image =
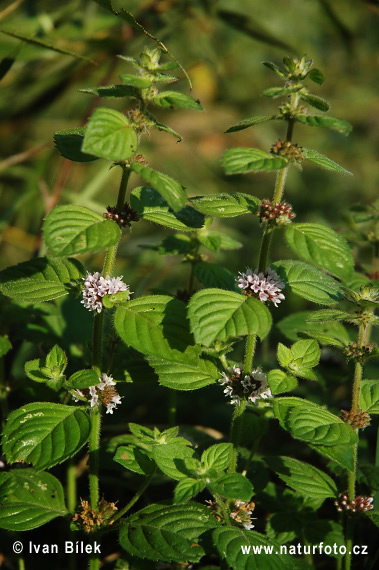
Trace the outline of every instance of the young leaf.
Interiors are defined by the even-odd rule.
[[[138,98],[140,94],[139,90],[129,85],[107,85],[109,86],[104,86],[92,88],[88,88],[80,89],[80,92],[91,94],[100,97],[106,97],[121,98],[127,96]]]
[[[141,164],[137,162],[133,162],[131,166],[132,170],[140,176],[161,194],[164,199],[175,212],[183,208],[187,200],[186,192],[183,186],[173,179],[166,175]]]
[[[269,371],[268,376],[268,383],[270,387],[272,394],[276,395],[277,394],[291,391],[292,390],[297,387],[298,383],[294,376],[290,375],[283,371],[278,369],[274,369]]]
[[[0,290],[4,295],[8,296],[17,301],[21,302],[32,303],[51,300],[69,294],[68,286],[71,280],[76,280],[84,275],[84,269],[80,262],[74,259],[57,259],[50,257],[35,258],[30,260],[8,268],[0,272]]]
[[[0,473],[0,485],[9,484],[5,497],[1,500],[0,519],[0,528],[12,531],[27,531],[43,525],[57,517],[69,514],[65,505],[63,487],[58,479],[49,473],[35,471],[31,469],[15,469],[8,472]]]
[[[253,486],[247,478],[240,473],[230,473],[221,476],[215,480],[212,480],[207,486],[212,493],[217,493],[229,499],[238,499],[244,501],[249,501],[253,493]]]
[[[144,449],[132,444],[127,446],[119,446],[114,457],[114,461],[115,461],[127,469],[139,474],[146,475],[153,473],[156,467],[155,463],[151,457],[152,454]]]
[[[206,507],[197,503],[186,502],[185,504],[167,506],[153,504],[137,512],[126,519],[121,528],[119,538],[121,546],[131,555],[156,561],[179,562],[197,562],[204,556],[205,552],[199,544],[199,538],[204,532],[213,528],[217,525],[216,520]]]
[[[334,480],[321,470],[311,465],[290,457],[280,456],[277,457],[273,456],[263,458],[269,466],[287,485],[303,496],[307,497],[323,499],[329,498],[333,498],[337,496],[337,488]]]
[[[193,345],[193,338],[186,317],[186,308],[183,302],[168,296],[160,295],[153,295],[131,300],[124,306],[117,307],[114,322],[117,333],[126,344],[143,353],[159,359],[165,359],[175,362],[197,363],[199,351]]]
[[[141,77],[131,74],[123,74],[119,76],[121,80],[124,85],[136,87],[138,90],[150,87],[152,84],[152,80],[145,77]]]
[[[182,108],[203,111],[203,108],[198,100],[193,99],[191,96],[184,94],[180,92],[170,91],[162,91],[153,98],[153,102],[157,105],[164,108]]]
[[[370,414],[379,414],[379,380],[363,380],[361,386],[361,390],[359,400],[359,406],[362,411],[366,411]]]
[[[178,481],[189,476],[189,473],[184,460],[190,458],[194,458],[195,452],[190,445],[189,441],[181,442],[177,438],[163,445],[155,445],[153,448],[153,457],[161,471],[171,478]]]
[[[75,454],[88,440],[90,429],[90,419],[86,412],[77,407],[47,402],[34,402],[25,405],[9,415],[3,434],[3,449],[9,463],[22,461],[30,463],[37,469],[46,469],[64,461]]]
[[[81,127],[55,132],[54,136],[54,142],[57,149],[62,156],[72,161],[81,162],[90,162],[98,159],[98,157],[85,153],[81,150],[84,138],[85,128]]]
[[[312,68],[307,75],[307,78],[320,85],[324,82],[324,76],[322,72],[316,68]]]
[[[235,289],[235,279],[232,273],[226,269],[217,265],[205,262],[199,262],[194,264],[193,271],[196,278],[207,287],[212,288],[217,288],[234,291]]]
[[[207,289],[196,292],[190,300],[188,313],[191,329],[194,334],[195,341],[208,347],[216,340],[225,340],[250,334],[257,334],[260,338],[264,338],[271,328],[272,320],[270,313],[265,305],[259,300],[232,292],[219,289]]]
[[[346,136],[349,134],[352,129],[352,125],[346,121],[341,119],[329,116],[319,115],[305,115],[299,114],[294,118],[298,121],[309,126],[323,127],[329,129],[334,130]]]
[[[344,279],[350,278],[354,268],[354,261],[349,247],[345,239],[335,231],[328,227],[320,224],[306,223],[300,224],[291,224],[286,230],[286,238],[287,242],[293,251],[300,257],[306,261],[330,272]]]
[[[287,95],[296,92],[298,92],[301,88],[301,87],[297,85],[293,87],[275,87],[269,88],[262,92],[264,96],[275,98],[283,95]]]
[[[204,216],[199,212],[190,206],[186,206],[178,211],[174,212],[170,207],[166,200],[157,191],[152,188],[144,187],[136,187],[131,194],[131,205],[137,212],[140,218],[144,219],[157,224],[174,229],[182,231],[194,231],[204,226]]]
[[[289,260],[275,262],[272,266],[275,271],[283,278],[286,283],[286,287],[284,291],[289,290],[301,297],[319,304],[325,305],[329,305],[337,301],[341,298],[341,294],[338,284],[328,275],[304,262]]]
[[[199,357],[194,363],[172,361],[167,359],[163,360],[149,356],[147,358],[149,363],[154,369],[159,378],[159,383],[164,386],[177,390],[194,390],[199,389],[216,382],[220,378],[220,374],[217,368],[213,362]]]
[[[206,486],[205,482],[201,481],[191,478],[186,478],[180,480],[175,488],[174,495],[174,502],[179,503],[187,501],[202,491],[203,491]]]
[[[201,460],[201,464],[208,469],[214,468],[217,471],[222,471],[226,469],[230,463],[233,446],[231,443],[219,443],[221,444],[216,444],[207,449],[202,453]]]
[[[291,350],[281,343],[279,343],[277,349],[277,357],[279,362],[282,366],[286,368],[292,362],[293,358],[293,356]]]
[[[113,109],[103,108],[97,108],[90,118],[85,133],[82,151],[103,158],[113,161],[125,160],[135,154],[138,144],[138,140],[137,135],[126,116]]]
[[[342,348],[350,342],[350,338],[348,332],[342,324],[336,320],[332,322],[319,322],[313,321],[313,316],[319,312],[303,311],[288,316],[281,320],[277,325],[281,332],[289,339],[293,341],[301,339],[304,335],[312,337],[319,341],[322,344],[330,344]],[[335,311],[331,310],[332,314]]]
[[[291,348],[291,352],[294,360],[301,360],[301,364],[298,364],[299,367],[309,367],[311,368],[315,366],[319,363],[321,352],[318,343],[314,340],[309,339],[307,340],[300,340],[293,344]]]
[[[223,193],[220,194],[212,194],[205,196],[194,197],[189,199],[195,207],[195,208],[204,214],[216,217],[233,217],[244,214],[250,213],[255,214],[261,201],[257,198],[248,194],[238,193],[227,194]]]
[[[65,386],[66,388],[75,389],[83,389],[88,388],[92,386],[100,384],[100,379],[98,374],[94,370],[90,369],[83,369],[85,370],[80,370],[71,375],[69,379],[66,381]]]
[[[315,108],[325,112],[329,110],[330,107],[327,101],[317,96],[309,94],[303,95],[301,97],[302,100],[308,103]]]
[[[352,175],[352,173],[345,169],[341,166],[324,155],[321,154],[316,151],[303,148],[303,152],[305,159],[307,159],[321,167],[331,171],[343,174],[347,174]]]
[[[272,115],[270,116],[264,116],[254,117],[247,119],[245,119],[239,122],[225,131],[225,133],[228,133],[240,131],[248,128],[257,124],[258,124],[272,120],[274,120],[278,117],[276,115]]]
[[[264,152],[259,149],[253,148],[242,147],[240,148],[232,148],[225,151],[222,157],[222,163],[226,174],[239,174],[258,171],[266,171],[279,170],[287,166],[287,160],[278,156]]]

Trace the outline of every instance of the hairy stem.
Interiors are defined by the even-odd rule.
[[[246,407],[246,400],[241,400],[234,408],[234,413],[232,422],[231,433],[231,440],[233,447],[231,459],[228,471],[230,473],[236,472],[238,451],[238,448],[242,426],[242,420],[244,411]]]
[[[246,374],[250,374],[252,367],[253,359],[255,351],[256,342],[256,338],[257,338],[255,334],[252,334],[247,337],[245,353],[245,357],[243,373]]]
[[[136,503],[145,491],[151,482],[153,478],[156,471],[155,469],[145,480],[144,482],[141,486],[137,491],[133,497],[127,504],[123,509],[121,509],[113,519],[113,523],[117,520],[119,519],[130,510],[132,506]]]
[[[118,196],[117,202],[116,206],[117,210],[122,210],[124,206],[126,198],[126,194],[127,186],[129,179],[131,171],[129,165],[128,167],[125,163],[121,163],[120,166],[122,167],[123,171]]]
[[[77,498],[76,497],[77,493],[76,482],[76,473],[75,464],[73,458],[68,459],[67,474],[67,504],[68,510],[70,514],[74,514],[76,503]]]

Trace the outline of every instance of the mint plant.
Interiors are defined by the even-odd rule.
[[[101,105],[92,113],[85,127],[56,132],[55,145],[63,157],[80,163],[103,159],[122,172],[116,204],[105,204],[102,216],[88,208],[69,204],[56,206],[44,220],[43,237],[49,253],[0,272],[0,289],[8,310],[58,306],[62,297],[70,296],[79,310],[92,317],[92,342],[80,351],[54,344],[44,348],[44,354],[25,363],[25,377],[52,397],[47,401],[31,401],[8,413],[7,391],[3,382],[1,397],[4,426],[2,440],[6,469],[0,475],[0,527],[8,531],[29,531],[60,517],[69,523],[71,533],[105,545],[115,532],[123,550],[116,568],[190,567],[204,568],[293,568],[296,560],[300,568],[321,567],[314,547],[321,542],[339,547],[325,553],[349,570],[357,537],[355,521],[378,525],[371,493],[377,489],[377,467],[358,464],[359,435],[379,409],[377,380],[363,377],[366,361],[377,356],[378,350],[368,337],[379,320],[374,311],[379,298],[377,287],[377,235],[368,234],[374,246],[374,273],[368,276],[354,271],[354,260],[347,239],[323,224],[300,222],[284,197],[288,170],[312,163],[339,175],[350,172],[323,154],[293,142],[295,126],[323,127],[347,135],[351,128],[347,121],[327,115],[328,102],[308,90],[309,81],[321,86],[324,75],[304,58],[283,58],[284,67],[265,63],[284,83],[266,90],[265,96],[286,99],[275,114],[243,120],[227,131],[231,133],[269,121],[284,123],[287,132],[267,152],[256,148],[229,148],[221,159],[227,175],[264,171],[276,171],[273,197],[262,200],[240,191],[188,197],[181,183],[149,166],[140,149],[141,138],[153,128],[182,140],[180,135],[154,117],[154,107],[202,110],[201,103],[188,95],[165,87],[178,79],[170,73],[176,62],[162,62],[159,48],[145,49],[138,59],[121,56],[132,72],[121,74],[121,84],[83,89],[84,93],[106,98],[126,98],[130,106],[123,112]],[[178,255],[189,269],[188,288],[136,296],[126,275],[114,274],[120,239],[133,239],[132,228],[147,221],[176,231],[151,248],[161,255]],[[218,442],[194,429],[188,437],[177,407],[177,392],[189,392],[211,386],[225,395],[224,407],[233,408],[230,436]],[[204,251],[236,250],[241,244],[221,231],[211,229],[212,219],[250,215],[262,229],[261,244],[250,253],[251,267],[241,268],[237,276],[217,263],[209,263]],[[326,386],[329,374],[320,367],[321,347],[330,346],[354,364],[351,408],[338,414],[313,395],[310,383]],[[121,416],[129,385],[125,380],[137,383],[156,381],[169,392],[166,426],[129,423],[127,434]],[[266,356],[258,351],[261,341],[267,344],[279,306],[284,309],[293,294],[308,302],[311,309],[287,315],[277,324],[287,340],[274,343]],[[260,443],[271,427],[280,439],[285,431],[297,457],[272,453]],[[284,232],[287,244],[299,259],[271,260],[272,233]],[[84,445],[88,446],[88,492],[79,495],[74,467],[83,456]],[[120,499],[106,484],[106,468],[120,475],[127,488]],[[148,491],[170,480],[170,495],[150,502]],[[109,439],[102,438],[100,425],[112,416],[117,435]],[[89,254],[105,250],[104,266],[93,271]],[[67,461],[66,483],[47,471]],[[90,569],[99,568],[101,556],[95,548],[90,557]],[[1,345],[2,355],[12,348],[4,330]],[[131,175],[147,184],[130,188]],[[362,221],[377,221],[376,213]],[[305,549],[295,550],[299,541]]]

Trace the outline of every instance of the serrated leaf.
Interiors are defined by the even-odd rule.
[[[153,102],[157,105],[164,108],[182,108],[203,111],[203,108],[199,101],[194,99],[190,96],[179,92],[171,91],[162,91],[153,98]]]
[[[309,339],[310,340],[300,340],[293,344],[291,348],[292,355],[295,360],[301,359],[301,364],[298,365],[311,368],[315,366],[319,363],[321,353],[317,341]]]
[[[301,258],[342,278],[349,278],[353,272],[354,266],[354,260],[347,242],[343,237],[329,227],[319,224],[306,223],[302,224],[292,224],[287,228],[285,233],[287,242],[293,251]]]
[[[195,479],[191,478],[186,478],[180,480],[175,488],[174,495],[174,499],[175,503],[178,503],[187,501],[202,491],[203,491],[206,485],[203,481],[199,481]]]
[[[118,307],[115,314],[114,322],[117,333],[125,343],[142,353],[160,359],[165,359],[177,362],[196,363],[199,352],[195,346],[186,317],[186,306],[180,301],[171,297],[162,295],[144,296],[130,301],[126,305]]]
[[[348,333],[344,326],[339,322],[335,320],[332,322],[317,322],[312,320],[312,315],[318,313],[318,311],[314,313],[310,311],[302,311],[288,316],[281,320],[277,325],[283,334],[292,341],[295,341],[306,335],[317,339],[322,344],[329,344],[343,348],[351,341]]]
[[[329,110],[330,106],[327,101],[317,96],[310,94],[305,94],[301,96],[302,100],[308,103],[313,107],[325,112]]]
[[[194,231],[204,226],[204,216],[196,210],[190,206],[186,206],[178,211],[174,212],[164,198],[157,191],[152,188],[144,187],[136,187],[131,194],[131,205],[137,212],[140,218],[156,223],[163,226],[182,231]]]
[[[316,151],[303,148],[302,150],[305,159],[309,160],[319,166],[326,169],[337,173],[346,174],[352,175],[352,173],[345,169],[341,166],[335,162],[324,155],[321,154]]]
[[[324,309],[322,310],[316,311],[309,314],[307,318],[307,322],[312,323],[322,323],[338,321],[343,321],[347,319],[351,318],[352,314],[336,309]]]
[[[268,374],[268,383],[270,387],[272,394],[276,395],[277,394],[291,391],[299,384],[294,376],[290,375],[283,371],[278,369],[272,369]]]
[[[86,88],[80,89],[80,92],[85,93],[91,94],[99,97],[103,97],[120,98],[128,96],[138,98],[140,93],[138,89],[137,89],[131,85],[108,85],[92,88]]]
[[[92,386],[98,385],[100,383],[100,379],[98,375],[94,370],[90,369],[85,369],[74,372],[70,377],[65,384],[65,388],[76,389],[83,389],[88,388]]]
[[[95,212],[87,208],[80,206],[57,206],[47,215],[43,229],[43,235],[47,246],[54,255],[59,256],[71,255],[104,249],[116,244],[120,238],[121,234],[120,228],[111,220],[106,220],[101,216]]]
[[[329,116],[317,115],[304,115],[300,114],[295,117],[297,121],[310,126],[322,127],[334,130],[346,136],[351,132],[352,128],[351,124],[344,120]],[[333,170],[335,168],[329,168]],[[319,164],[322,166],[324,164]]]
[[[39,527],[56,518],[68,514],[65,504],[63,487],[58,479],[49,473],[37,472],[31,469],[23,469],[0,473],[0,486],[8,482],[8,490],[1,501],[0,518],[0,528],[12,531],[27,531]]]
[[[303,496],[307,497],[324,499],[336,497],[338,492],[334,480],[321,470],[309,464],[290,457],[280,456],[276,457],[264,457],[265,461],[269,466],[287,485]]]
[[[193,272],[196,278],[207,287],[212,288],[217,288],[234,291],[235,289],[235,279],[232,273],[226,269],[218,265],[205,262],[198,262],[193,265]]]
[[[126,519],[121,528],[119,538],[121,546],[131,555],[156,561],[179,562],[198,562],[205,553],[198,540],[200,535],[216,526],[217,522],[208,509],[204,506],[196,503],[187,502],[183,504],[167,506],[161,505],[151,505],[134,514]]]
[[[178,481],[182,479],[187,478],[190,474],[185,464],[185,459],[194,458],[195,452],[188,441],[186,445],[185,445],[175,439],[164,445],[155,445],[153,448],[153,457],[161,471],[171,478]]]
[[[52,369],[57,368],[61,373],[65,370],[68,361],[65,353],[58,345],[54,345],[54,346],[49,352],[46,357],[46,366]]]
[[[155,116],[150,113],[146,111],[145,110],[145,115],[152,121],[153,121],[154,125],[159,131],[166,132],[172,135],[176,138],[178,139],[178,143],[182,141],[182,137],[175,131],[170,127],[158,121]]]
[[[25,363],[25,372],[28,377],[32,380],[38,382],[45,383],[49,381],[50,377],[42,372],[41,369],[44,365],[44,359],[34,359]]]
[[[255,214],[261,201],[257,198],[248,194],[238,193],[232,193],[230,194],[222,193],[220,194],[212,194],[205,196],[201,196],[190,198],[195,208],[204,214],[216,217],[233,217],[244,214],[250,213]]]
[[[257,124],[258,124],[272,120],[274,120],[277,118],[275,114],[270,116],[262,116],[254,117],[242,120],[236,124],[225,131],[225,133],[228,133],[240,131],[248,128]]]
[[[270,313],[265,305],[259,300],[232,292],[219,289],[205,289],[194,294],[189,303],[188,315],[191,327],[196,342],[209,347],[216,340],[225,340],[250,334],[257,334],[261,339],[265,337],[271,328],[272,320]]]
[[[346,445],[352,445],[356,443],[357,439],[357,434],[351,427],[336,416],[318,405],[300,398],[292,397],[280,397],[273,400],[274,414],[279,421],[282,427],[291,433],[293,437],[314,445],[333,446],[345,444]]]
[[[208,483],[208,487],[212,493],[217,493],[229,499],[236,499],[244,501],[248,501],[251,499],[253,492],[253,486],[247,478],[240,473],[228,473]]]
[[[224,153],[221,160],[226,174],[239,174],[260,171],[268,171],[279,170],[286,167],[288,164],[285,159],[265,152],[255,148],[240,147],[242,148],[234,148],[226,150]]]
[[[216,382],[220,378],[220,374],[217,368],[213,362],[199,357],[194,363],[180,362],[159,359],[151,357],[147,357],[149,363],[154,369],[159,378],[159,383],[164,386],[177,390],[194,390],[199,389]]]
[[[88,439],[90,430],[90,420],[88,414],[80,408],[66,405],[44,402],[34,402],[25,405],[9,415],[3,434],[3,450],[9,463],[23,461],[31,464],[38,469],[45,469],[62,462],[71,457],[85,444]]]
[[[113,109],[105,108],[97,108],[91,116],[87,125],[82,148],[82,151],[103,158],[113,161],[125,160],[134,155],[138,146],[138,140],[137,135],[126,116]]]
[[[338,284],[330,276],[306,263],[292,260],[277,261],[272,266],[275,271],[279,273],[286,285],[285,293],[287,289],[301,297],[319,304],[325,305],[329,305],[337,301],[341,298],[341,294]]]
[[[17,301],[21,302],[32,303],[52,300],[68,294],[69,290],[68,288],[70,281],[78,279],[84,275],[84,269],[80,262],[74,259],[58,259],[50,257],[35,258],[30,260],[8,268],[0,272],[0,290],[4,295],[8,296]]]
[[[140,176],[147,182],[152,185],[153,188],[158,191],[170,207],[176,212],[184,207],[187,200],[187,196],[184,187],[175,180],[166,175],[134,161],[131,166],[132,170]]]
[[[290,555],[285,555],[280,553],[280,543],[268,537],[253,530],[248,531],[244,529],[229,526],[217,527],[213,532],[213,542],[221,557],[227,561],[229,567],[238,570],[294,570],[293,561]]]
[[[153,473],[156,467],[155,463],[151,457],[152,454],[144,449],[135,445],[131,444],[127,446],[119,446],[114,457],[114,461],[115,461],[127,469],[136,473],[146,475]]]
[[[333,446],[325,445],[316,445],[308,444],[310,448],[331,460],[346,469],[350,471],[354,471],[355,467],[354,460],[354,447],[351,445],[337,445]]]
[[[278,343],[277,350],[277,357],[279,362],[282,366],[286,368],[292,361],[293,360],[293,356],[291,350],[287,347],[281,343]]]
[[[84,138],[85,128],[81,127],[59,131],[54,134],[54,142],[57,149],[63,157],[76,162],[90,162],[98,159],[98,157],[85,153],[81,150]]]
[[[359,407],[362,411],[366,411],[370,414],[379,414],[379,380],[363,380],[361,385],[361,389],[359,399]]]
[[[201,460],[202,465],[208,469],[212,468],[218,471],[222,471],[226,469],[230,463],[231,455],[234,446],[230,443],[220,443],[214,445],[207,449],[202,453]]]

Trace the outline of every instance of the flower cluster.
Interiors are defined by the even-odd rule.
[[[277,307],[277,306],[285,297],[281,291],[284,289],[284,284],[277,273],[269,268],[264,273],[262,272],[253,271],[249,268],[247,268],[246,272],[239,272],[239,277],[236,279],[238,287],[242,289],[243,293],[250,296],[255,296],[263,302],[270,301]]]
[[[109,295],[124,291],[129,291],[129,287],[122,280],[122,276],[110,278],[108,275],[104,277],[98,272],[92,273],[94,274],[88,273],[84,279],[83,299],[81,302],[88,310],[101,312],[103,306],[102,299],[105,295]]]
[[[80,399],[87,399],[90,395],[90,400],[89,400],[91,407],[99,406],[99,402],[106,406],[106,413],[113,414],[113,410],[116,409],[117,405],[121,403],[121,396],[119,395],[114,387],[116,383],[111,376],[103,373],[99,384],[92,386],[87,390],[80,390],[78,389],[73,392],[73,396],[76,401]]]
[[[304,158],[303,149],[296,144],[286,140],[284,141],[279,139],[271,148],[271,153],[282,157],[296,164],[301,162]]]
[[[348,493],[340,493],[337,500],[335,502],[335,506],[337,507],[337,511],[341,512],[344,511],[348,511],[354,513],[360,512],[362,513],[366,511],[374,509],[373,501],[373,497],[356,496],[354,500],[350,501]]]
[[[369,358],[374,348],[374,343],[369,343],[363,346],[359,346],[357,342],[351,342],[345,347],[345,352],[347,359],[354,359],[362,363],[368,358]]]
[[[117,510],[115,503],[106,501],[105,499],[101,499],[99,503],[99,510],[95,511],[86,500],[81,500],[78,512],[74,514],[72,521],[87,533],[94,532],[105,526],[109,526],[113,523],[112,518]]]
[[[264,399],[272,397],[272,394],[267,381],[267,375],[262,372],[259,368],[250,372],[250,374],[244,374],[238,366],[234,365],[233,368],[228,368],[227,373],[222,372],[222,378],[218,380],[219,384],[226,386],[224,389],[224,393],[231,398],[231,404],[239,404],[242,399],[247,399],[254,403],[258,399]]]
[[[103,213],[103,218],[110,219],[114,221],[121,227],[130,226],[132,221],[139,221],[139,217],[137,213],[129,204],[125,203],[125,204],[122,210],[119,210],[115,207],[107,206],[107,212]]]
[[[286,202],[282,202],[272,203],[266,199],[261,202],[259,206],[259,210],[257,212],[257,216],[259,216],[261,222],[271,222],[279,226],[288,225],[295,216],[294,212],[292,210],[292,206]]]
[[[252,501],[248,502],[244,502],[240,500],[234,500],[234,505],[237,509],[230,513],[230,517],[243,526],[247,530],[253,529],[255,525],[251,523],[254,518],[252,515],[256,504]]]
[[[370,425],[370,415],[366,410],[365,412],[360,409],[359,408],[357,414],[352,411],[341,410],[341,418],[344,422],[349,424],[355,429],[363,429]]]

